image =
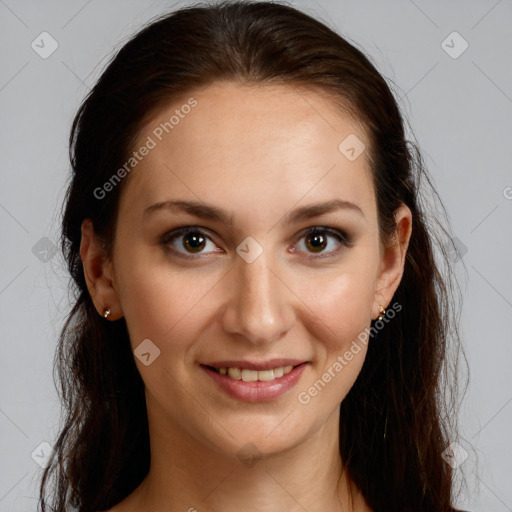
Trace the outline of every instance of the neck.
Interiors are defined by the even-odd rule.
[[[199,511],[211,510],[257,512],[320,510],[360,512],[367,511],[364,501],[344,470],[339,452],[339,408],[335,411],[321,429],[299,445],[282,452],[270,455],[259,454],[252,445],[245,445],[246,452],[258,454],[252,461],[228,455],[205,445],[175,424],[163,424],[151,420],[161,416],[159,412],[152,415],[148,407],[148,415],[151,444],[151,463],[147,478],[128,499],[134,510]]]

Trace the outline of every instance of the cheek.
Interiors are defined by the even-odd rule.
[[[148,266],[143,259],[134,258],[129,261],[119,261],[119,277],[119,297],[133,347],[137,346],[142,340],[149,338],[162,349],[169,339],[174,339],[173,344],[182,339],[185,344],[187,337],[176,337],[176,333],[184,329],[198,329],[189,320],[201,306],[210,294],[215,293],[215,288],[222,279],[222,272],[203,271],[196,269],[177,268],[171,269],[169,263]]]
[[[297,400],[301,407],[321,424],[327,414],[334,410],[343,401],[359,375],[365,359],[367,351],[364,335],[371,323],[371,308],[374,297],[374,282],[367,277],[369,272],[358,274],[354,272],[336,276],[326,282],[319,283],[314,293],[309,293],[308,305],[316,318],[316,322],[310,322],[309,326],[315,326],[310,331],[317,342],[315,351],[316,359],[309,376],[298,391]]]
[[[324,341],[329,348],[334,350],[339,349],[356,337],[371,322],[371,308],[374,300],[375,284],[370,267],[361,267],[324,275],[315,280],[307,280],[297,279],[296,284],[297,295],[306,304],[312,318],[315,316],[319,331],[315,337]]]

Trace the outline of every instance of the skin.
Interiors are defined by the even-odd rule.
[[[149,338],[162,352],[149,366],[134,358],[145,383],[151,446],[151,470],[141,486],[110,511],[266,511],[340,510],[357,512],[370,510],[356,487],[348,479],[339,454],[339,407],[360,372],[366,353],[366,346],[305,406],[298,401],[298,395],[318,380],[379,313],[379,304],[388,307],[401,278],[412,225],[411,212],[404,204],[397,212],[397,237],[385,248],[379,242],[376,204],[367,152],[350,162],[337,147],[351,133],[370,147],[362,125],[341,111],[321,92],[282,85],[246,85],[222,82],[198,90],[160,110],[140,131],[140,147],[160,122],[164,122],[192,95],[198,104],[130,173],[121,196],[112,257],[104,255],[89,220],[83,222],[81,254],[89,292],[100,315],[107,305],[112,311],[109,321],[125,317],[133,349]],[[216,386],[198,363],[227,359],[268,360],[279,356],[309,361],[296,387],[273,401],[251,403],[230,397]],[[201,201],[232,213],[233,227],[186,213],[160,209],[149,215],[142,212],[152,204],[173,199]],[[339,198],[357,204],[361,210],[341,209],[288,225],[283,217],[295,208]],[[184,226],[198,226],[207,238],[200,257],[183,246],[186,236],[161,244],[162,235]],[[326,233],[327,245],[316,252],[306,229],[325,225],[351,234],[354,245],[345,246]],[[249,264],[235,250],[247,236],[255,238],[264,252]],[[255,446],[262,458],[250,468],[236,455],[248,442]],[[193,258],[181,257],[169,247]]]

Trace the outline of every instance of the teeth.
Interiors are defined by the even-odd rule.
[[[253,382],[258,380],[258,371],[246,369],[242,369],[244,370],[241,370],[241,377],[243,381],[248,382]]]
[[[274,380],[275,377],[273,368],[269,370],[254,372],[258,374],[257,375],[258,380],[263,381],[269,381]]]
[[[273,373],[274,377],[277,378],[282,377],[284,374],[284,368],[282,367],[280,367],[275,369],[274,368]]]
[[[229,368],[227,372],[229,376],[230,377],[236,380],[241,380],[241,370],[238,368]]]
[[[215,370],[222,375],[226,375],[235,380],[243,380],[244,382],[269,381],[279,378],[288,373],[293,369],[293,365],[281,367],[268,370],[256,371],[257,370],[234,368],[221,368]]]

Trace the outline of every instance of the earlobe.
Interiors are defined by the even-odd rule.
[[[85,219],[82,223],[81,228],[82,238],[81,236],[80,254],[82,262],[86,284],[92,300],[98,313],[106,319],[115,320],[123,316],[113,279],[112,263],[108,258],[100,241],[94,231],[93,225],[91,219]]]
[[[379,305],[387,308],[400,283],[404,270],[407,251],[412,231],[412,214],[409,208],[403,203],[397,211],[395,215],[396,225],[396,231],[392,243],[385,248],[381,260],[379,275],[377,279],[375,298],[372,310],[372,318],[375,319],[379,317]]]

